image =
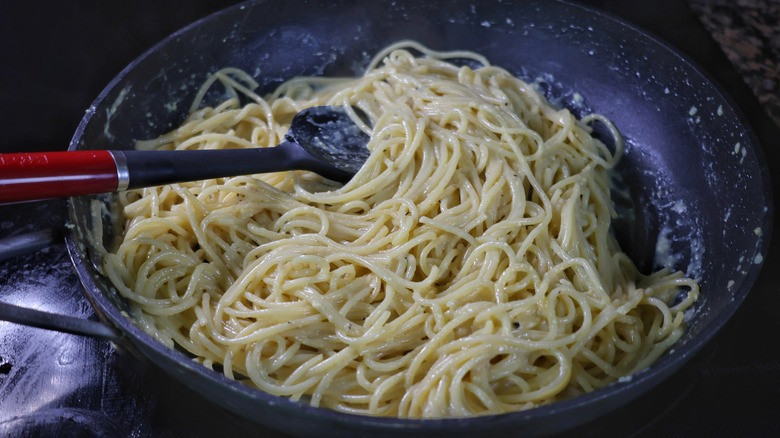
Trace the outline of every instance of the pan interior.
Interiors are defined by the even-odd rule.
[[[535,83],[553,104],[569,108],[577,116],[597,111],[612,120],[625,137],[626,151],[613,176],[613,197],[619,214],[612,227],[621,245],[645,274],[662,266],[682,270],[700,280],[702,295],[688,319],[689,330],[673,351],[663,356],[649,374],[667,373],[718,330],[748,291],[762,261],[768,235],[771,212],[767,179],[754,137],[731,101],[690,63],[650,37],[613,19],[571,4],[543,1],[508,5],[501,2],[317,2],[267,1],[245,3],[214,15],[179,32],[137,59],[110,84],[89,110],[72,141],[70,149],[90,149],[109,144],[118,148],[132,148],[135,140],[157,137],[181,122],[201,83],[212,73],[225,66],[241,68],[259,81],[261,91],[268,91],[289,78],[301,75],[348,76],[360,75],[371,56],[381,48],[402,39],[414,39],[436,50],[472,49],[529,82]],[[131,310],[99,272],[98,243],[89,237],[98,223],[104,230],[103,245],[110,245],[116,235],[119,215],[108,198],[73,198],[70,213],[74,229],[69,237],[82,276],[90,276],[88,292],[108,319],[135,336],[143,336],[122,313]],[[102,214],[93,215],[94,200],[104,206]],[[601,127],[595,125],[596,135],[609,142]],[[206,99],[218,102],[223,97],[216,91]]]

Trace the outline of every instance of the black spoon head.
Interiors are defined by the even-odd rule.
[[[297,114],[293,119],[287,139],[298,144],[305,150],[325,166],[334,168],[339,171],[348,174],[347,180],[360,169],[369,157],[370,153],[366,146],[371,137],[357,126],[346,108],[333,106],[320,106],[306,109]],[[364,121],[368,120],[361,109],[351,107],[356,115]]]

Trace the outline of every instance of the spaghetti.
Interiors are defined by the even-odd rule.
[[[408,41],[379,52],[363,77],[346,79],[296,78],[264,97],[255,94],[252,78],[232,68],[217,73],[202,90],[183,126],[155,140],[139,143],[139,148],[188,149],[271,147],[281,142],[295,113],[314,104],[361,107],[372,122],[372,128],[355,119],[370,136],[370,158],[350,182],[342,186],[306,172],[289,172],[184,183],[127,192],[120,194],[126,225],[121,244],[105,257],[104,270],[121,294],[131,302],[139,325],[170,348],[178,344],[207,366],[221,365],[225,374],[270,393],[345,412],[370,415],[427,418],[485,415],[526,409],[597,389],[650,365],[684,333],[683,313],[697,299],[698,287],[694,280],[666,271],[643,276],[608,233],[613,213],[607,174],[622,152],[619,134],[605,118],[594,114],[577,121],[568,110],[554,108],[529,85],[474,52],[435,52]],[[200,108],[200,101],[214,81],[226,85],[232,96],[219,106]],[[617,140],[615,152],[591,136],[588,122],[605,122]],[[449,62],[455,57],[482,65],[474,68]]]

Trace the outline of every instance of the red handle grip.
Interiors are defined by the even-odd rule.
[[[89,151],[22,153],[0,154],[0,203],[6,203],[54,198],[116,191],[118,182],[117,170],[113,157],[109,151],[103,150]]]

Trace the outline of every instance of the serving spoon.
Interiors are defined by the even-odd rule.
[[[210,150],[153,151],[119,150],[94,150],[0,154],[0,203],[7,203],[111,192],[174,183],[242,175],[294,170],[309,170],[334,181],[347,182],[362,166],[370,155],[367,146],[369,138],[354,122],[345,107],[321,106],[304,109],[294,117],[284,141],[275,147],[259,148]],[[353,111],[365,121],[365,114],[353,106]]]

